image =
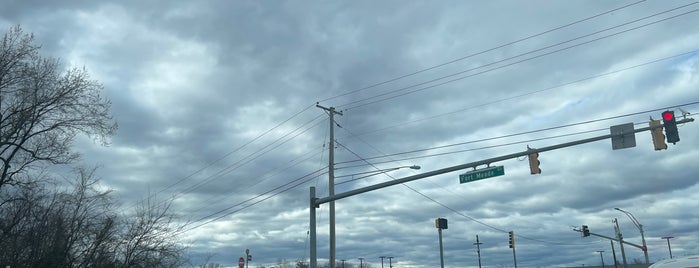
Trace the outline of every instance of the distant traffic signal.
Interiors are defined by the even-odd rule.
[[[538,159],[539,154],[537,153],[533,153],[528,155],[530,168],[530,173],[533,174],[540,174],[541,172],[540,166],[540,162]]]
[[[515,246],[514,236],[514,232],[513,231],[509,231],[509,248],[514,248]]]
[[[665,142],[665,136],[663,133],[663,128],[659,120],[652,120],[648,123],[650,127],[661,126],[661,127],[654,129],[651,130],[651,132],[654,148],[656,151],[660,150],[664,150],[668,147],[666,143]]]
[[[439,218],[435,219],[435,227],[438,229],[448,229],[448,224],[447,219],[443,218]]]
[[[588,226],[586,225],[582,225],[582,233],[583,237],[587,237],[590,236],[590,232]]]
[[[666,111],[662,113],[662,115],[663,123],[667,140],[668,143],[672,143],[675,144],[675,143],[680,141],[674,113],[674,111]]]

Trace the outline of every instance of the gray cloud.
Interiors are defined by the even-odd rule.
[[[292,260],[308,258],[308,187],[317,186],[319,196],[327,196],[327,175],[303,177],[327,165],[328,120],[323,111],[312,106],[317,102],[343,110],[336,127],[338,168],[364,163],[356,159],[419,150],[413,153],[369,160],[381,168],[418,164],[422,171],[404,170],[389,173],[396,178],[514,152],[608,133],[608,126],[630,122],[643,123],[651,116],[659,118],[659,110],[602,121],[594,120],[697,102],[697,53],[620,71],[626,68],[699,49],[696,12],[634,30],[628,29],[692,10],[693,6],[522,56],[518,55],[683,5],[649,1],[508,46],[384,84],[363,88],[495,47],[624,5],[617,3],[535,1],[525,4],[509,1],[474,3],[459,1],[365,1],[316,3],[211,1],[191,3],[163,1],[75,2],[65,1],[38,4],[5,0],[0,15],[2,27],[18,24],[35,33],[43,53],[61,58],[66,65],[84,65],[105,87],[120,128],[110,147],[102,147],[83,139],[76,144],[86,164],[99,165],[104,184],[115,190],[125,207],[154,192],[164,199],[176,194],[175,212],[188,219],[227,216],[186,233],[195,264],[211,253],[214,261],[232,266],[248,247],[255,258],[251,265],[273,265],[279,258]],[[433,267],[439,264],[434,217],[448,217],[451,226],[444,233],[447,267],[476,267],[475,236],[479,235],[485,267],[511,266],[511,251],[507,246],[507,230],[516,231],[519,267],[598,265],[598,250],[605,250],[605,260],[612,260],[609,241],[591,237],[582,238],[570,227],[588,223],[592,231],[612,236],[611,219],[617,217],[626,238],[640,244],[640,233],[614,206],[633,212],[644,225],[651,261],[668,258],[664,236],[673,235],[673,255],[697,254],[696,207],[697,129],[692,122],[680,127],[681,142],[665,151],[654,152],[649,133],[636,134],[637,148],[613,151],[608,140],[540,154],[543,174],[529,175],[527,158],[492,163],[505,166],[506,176],[459,185],[456,172],[406,184],[433,200],[400,185],[338,201],[338,258],[355,263],[363,256],[377,268],[382,255],[394,256],[394,266]],[[327,205],[318,212],[319,256],[327,259]],[[339,192],[392,179],[381,174],[336,187]],[[591,123],[480,142],[473,141],[587,121]],[[373,169],[368,166],[338,169],[337,176]],[[537,139],[597,129],[601,131],[541,140]],[[629,258],[643,259],[640,250],[628,249]],[[591,42],[547,55],[543,54],[587,41]],[[630,31],[592,42],[595,38],[625,30]],[[462,145],[427,151],[420,150],[457,143]],[[692,103],[683,108],[694,112],[698,106]],[[443,81],[464,78],[435,87]]]

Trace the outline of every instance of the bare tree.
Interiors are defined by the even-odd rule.
[[[98,81],[91,80],[85,68],[70,68],[62,72],[59,59],[40,57],[39,52],[40,46],[33,44],[35,36],[23,32],[20,26],[15,26],[3,35],[0,50],[0,191],[6,185],[28,183],[27,171],[39,163],[60,164],[70,163],[78,158],[78,154],[69,150],[77,133],[84,133],[106,144],[108,136],[112,135],[117,127],[109,113],[111,103],[100,95],[103,87]]]
[[[178,267],[185,264],[185,248],[179,243],[178,235],[182,233],[186,224],[177,222],[175,216],[170,210],[171,202],[156,202],[154,194],[145,199],[137,209],[135,217],[125,217],[125,232],[122,236],[123,242],[121,246],[121,256],[124,266],[129,267]]]

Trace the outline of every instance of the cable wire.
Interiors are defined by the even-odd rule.
[[[480,55],[515,44],[565,28],[611,13],[645,2],[645,0],[641,0],[616,8],[600,13],[560,26],[538,33],[530,35],[520,39],[502,44],[488,49],[465,56],[443,63],[400,76],[395,78],[372,84],[368,86],[350,91],[345,93],[320,100],[319,102],[323,102],[327,101],[352,94],[382,85],[397,81],[398,80],[412,76],[457,62]]]
[[[465,79],[508,67],[561,52],[608,38],[616,36],[646,27],[662,22],[699,11],[699,8],[648,23],[617,32],[592,39],[530,57],[474,73],[431,85],[422,87],[421,86],[487,67],[515,59],[520,57],[538,52],[600,33],[643,20],[682,8],[691,5],[699,3],[699,1],[686,5],[661,12],[629,22],[625,23],[592,33],[581,36],[541,48],[533,50],[500,60],[488,63],[462,71],[413,85],[396,89],[369,97],[339,105],[338,107],[347,107],[342,110],[346,111],[381,102],[433,88]],[[378,98],[389,95],[396,93],[394,95],[382,98]],[[409,90],[409,89],[418,87],[417,89]],[[377,100],[369,101],[377,98]],[[402,93],[399,92],[406,91]],[[350,105],[357,104],[353,106]]]

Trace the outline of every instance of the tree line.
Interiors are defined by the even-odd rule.
[[[85,68],[64,68],[58,59],[40,55],[40,46],[36,45],[33,34],[25,33],[19,25],[5,31],[0,46],[0,267],[180,267],[186,265],[185,248],[177,239],[183,227],[170,211],[169,203],[159,202],[152,197],[145,198],[131,213],[122,209],[109,191],[101,187],[95,169],[79,167],[79,154],[73,150],[73,142],[78,135],[86,135],[105,146],[118,127],[110,112],[111,102],[102,95],[103,85],[92,79]],[[54,171],[58,165],[71,167],[72,171],[58,174]]]

